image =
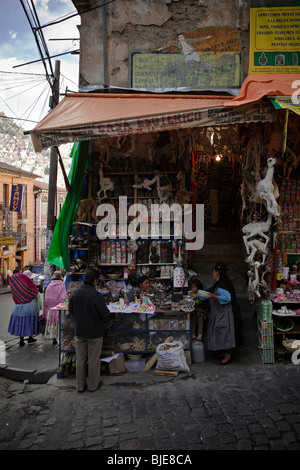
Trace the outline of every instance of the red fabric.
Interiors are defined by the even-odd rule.
[[[36,286],[31,279],[28,278],[25,274],[21,273],[16,273],[9,277],[9,282],[11,289],[11,293],[15,304],[23,304],[31,302],[38,294],[38,290]]]

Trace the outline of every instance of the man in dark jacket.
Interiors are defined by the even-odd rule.
[[[110,313],[105,303],[104,298],[95,288],[99,280],[99,271],[95,269],[87,269],[84,278],[83,284],[72,292],[69,299],[69,313],[74,318],[76,342],[76,373],[77,391],[80,393],[86,389],[86,362],[88,359],[88,390],[92,392],[96,390],[101,386],[100,377],[100,357],[102,346],[104,331],[104,323],[106,318],[108,318]]]

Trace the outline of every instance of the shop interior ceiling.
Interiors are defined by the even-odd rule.
[[[167,171],[174,171],[179,170],[188,171],[190,167],[191,156],[193,152],[202,155],[206,158],[230,157],[241,153],[241,147],[239,143],[243,137],[240,136],[240,126],[237,124],[233,125],[229,125],[209,127],[196,127],[188,129],[180,129],[172,131],[159,132],[130,136],[125,136],[103,139],[97,139],[92,141],[92,146],[93,158],[98,159],[98,166],[101,162],[103,168],[107,168],[109,171],[140,172],[142,168],[144,172],[150,172],[154,170]]]

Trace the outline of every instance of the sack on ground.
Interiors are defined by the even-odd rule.
[[[158,356],[157,360],[156,369],[169,370],[174,370],[178,371],[191,372],[187,363],[184,351],[183,343],[179,341],[174,341],[169,343],[163,343],[157,346],[156,353],[157,351]]]

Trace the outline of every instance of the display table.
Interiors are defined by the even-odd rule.
[[[104,349],[134,354],[141,353],[154,353],[158,345],[164,342],[169,335],[173,336],[174,340],[180,340],[183,344],[185,349],[192,352],[192,337],[190,313],[186,313],[179,310],[174,311],[170,310],[156,309],[152,312],[140,312],[134,311],[134,306],[131,312],[114,312],[114,323],[104,337],[103,348]]]
[[[167,337],[172,336],[175,340],[179,340],[183,343],[185,351],[188,351],[191,358],[192,348],[192,337],[190,313],[183,312],[179,310],[174,311],[170,310],[156,309],[144,310],[138,311],[140,304],[132,303],[123,306],[118,303],[111,303],[107,305],[111,313],[110,317],[109,326],[106,330],[103,340],[103,354],[107,351],[116,353],[117,352],[134,354],[155,353],[157,346],[165,341]],[[52,308],[51,316],[58,315],[59,335],[59,367],[58,378],[63,377],[62,364],[66,354],[70,356],[70,364],[73,363],[71,355],[76,352],[74,334],[74,326],[72,317],[68,313],[68,304],[65,302]]]

